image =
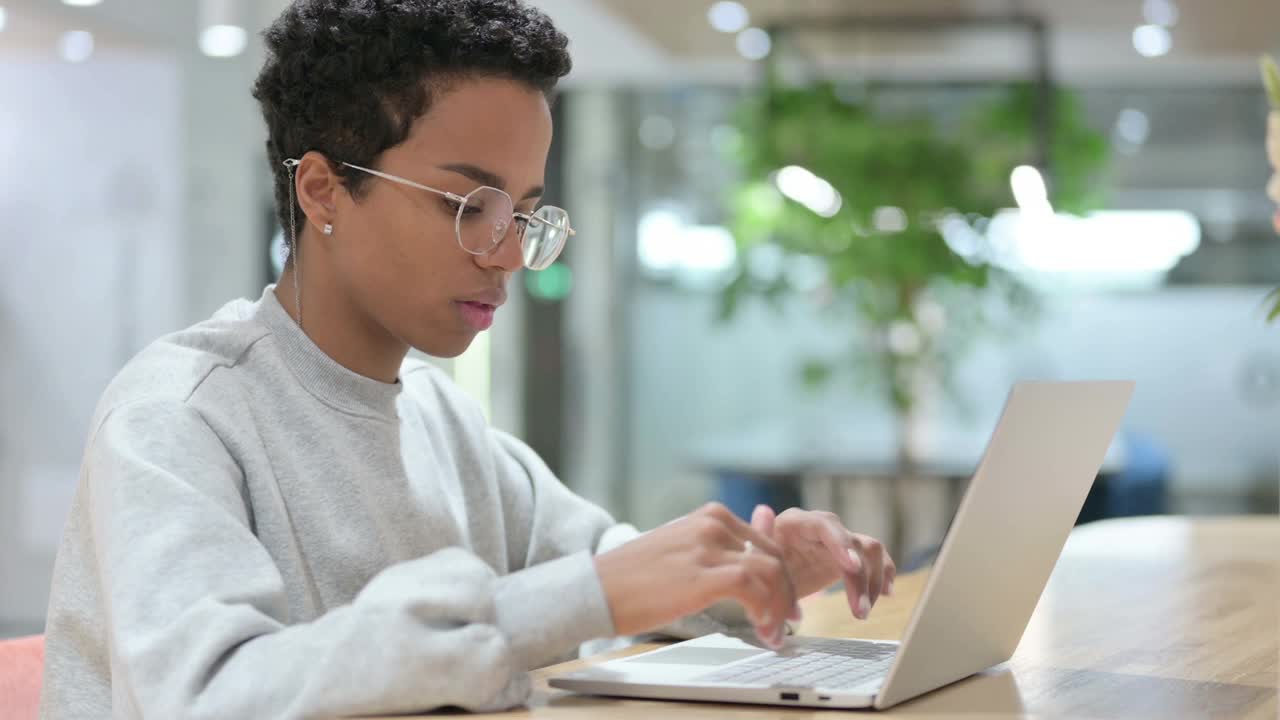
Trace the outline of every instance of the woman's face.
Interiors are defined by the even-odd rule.
[[[506,299],[506,287],[512,274],[523,266],[516,223],[512,222],[499,246],[486,255],[472,255],[461,248],[455,233],[456,204],[440,195],[371,176],[359,201],[344,192],[336,193],[335,234],[325,240],[335,279],[372,320],[409,346],[438,357],[457,357],[492,321],[494,312]],[[516,212],[532,213],[541,198],[545,167],[553,135],[549,105],[541,92],[514,81],[498,79],[471,79],[460,81],[437,93],[430,110],[416,122],[406,141],[384,153],[374,169],[463,197],[481,185],[496,187],[510,194]]]

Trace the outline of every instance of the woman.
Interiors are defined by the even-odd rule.
[[[283,279],[255,302],[233,301],[209,320],[156,342],[131,361],[107,389],[93,421],[75,502],[57,562],[48,622],[44,717],[304,717],[420,711],[446,705],[487,711],[521,704],[529,691],[525,671],[571,654],[586,640],[656,631],[685,637],[748,622],[769,646],[778,646],[799,597],[843,579],[854,614],[865,618],[879,595],[891,591],[895,567],[875,540],[851,533],[829,514],[759,509],[749,526],[714,504],[643,535],[566,490],[527,446],[487,426],[480,412],[438,370],[405,359],[411,346],[435,356],[456,357],[492,322],[514,272],[548,264],[572,233],[564,211],[538,207],[552,132],[548,95],[570,68],[566,39],[545,16],[515,0],[297,0],[265,33],[269,56],[254,88],[266,121],[279,215],[293,248]]]

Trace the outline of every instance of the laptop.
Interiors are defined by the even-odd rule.
[[[900,643],[840,638],[791,637],[777,653],[758,645],[750,638],[714,634],[554,677],[551,687],[589,694],[644,698],[852,709],[889,707],[960,680],[1008,660],[1016,648],[1119,427],[1134,390],[1134,382],[1030,382],[1016,384],[944,540],[932,572]]]

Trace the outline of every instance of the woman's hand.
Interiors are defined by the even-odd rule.
[[[760,533],[771,537],[780,545],[787,569],[800,597],[825,589],[842,579],[849,606],[855,617],[865,620],[881,595],[892,595],[896,566],[880,542],[874,538],[849,531],[837,516],[831,513],[790,509],[776,516],[771,508],[761,505],[753,512],[752,527]]]
[[[742,521],[721,504],[713,503],[594,558],[618,635],[633,635],[654,630],[725,599],[737,600],[745,609],[762,643],[774,649],[782,646],[786,619],[799,619],[796,591],[777,541]]]

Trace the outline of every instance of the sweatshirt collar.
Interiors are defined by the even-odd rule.
[[[310,393],[327,404],[349,413],[374,416],[393,420],[397,418],[396,402],[402,388],[400,381],[385,383],[356,373],[338,363],[317,346],[280,304],[274,293],[275,285],[268,285],[257,305],[255,318],[269,329],[285,361],[299,382]]]

